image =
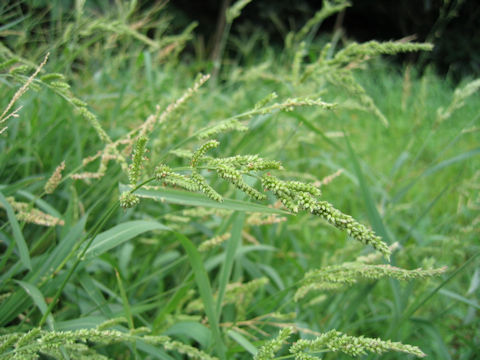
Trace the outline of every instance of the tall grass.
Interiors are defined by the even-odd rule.
[[[323,44],[312,42],[310,34],[326,16],[345,7],[328,3],[301,32],[287,36],[285,50],[254,56],[241,47],[251,44],[224,39],[225,45],[240,54],[237,60],[215,65],[219,80],[207,87],[208,76],[197,75],[199,64],[184,61],[181,50],[192,37],[192,26],[180,34],[169,33],[170,19],[161,6],[140,11],[135,2],[119,5],[114,13],[79,0],[71,12],[53,5],[44,24],[33,4],[0,5],[5,41],[0,45],[2,90],[0,108],[15,114],[0,125],[8,127],[0,137],[0,229],[2,256],[0,263],[0,352],[4,358],[34,358],[40,354],[61,358],[182,358],[280,358],[317,356],[326,359],[394,350],[441,359],[471,359],[479,348],[478,291],[478,109],[477,81],[466,81],[456,89],[430,71],[420,75],[412,68],[397,69],[378,56],[403,51],[429,50],[430,45],[405,43]],[[405,353],[386,352],[381,358],[405,358]],[[15,93],[27,83],[29,90],[16,100]],[[50,55],[44,67],[38,67],[48,51]],[[389,266],[381,257],[392,252]]]

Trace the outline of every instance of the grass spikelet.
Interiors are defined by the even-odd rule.
[[[167,106],[167,108],[159,115],[150,116],[147,120],[140,128],[140,135],[144,135],[147,133],[152,131],[156,123],[164,123],[171,113],[172,113],[182,105],[195,94],[204,83],[210,78],[209,74],[205,75],[199,74],[198,79],[191,88],[187,89],[185,93],[178,99],[174,102]]]
[[[163,336],[146,336],[134,335],[114,330],[84,329],[72,331],[44,331],[39,328],[35,328],[20,337],[18,333],[11,333],[1,337],[2,343],[1,348],[3,355],[7,350],[11,356],[6,358],[19,359],[35,359],[42,353],[50,354],[57,359],[63,358],[65,353],[70,355],[73,358],[85,358],[100,359],[104,357],[84,343],[96,343],[105,345],[126,342],[134,342],[138,340],[142,340],[150,344],[162,345],[167,349],[173,349],[180,352],[184,349],[181,343],[171,342],[170,338]],[[197,352],[202,353],[198,350],[194,349],[192,353],[196,350]]]
[[[263,188],[266,190],[272,191],[275,195],[282,203],[286,208],[294,213],[298,213],[300,207],[295,202],[294,196],[291,191],[286,184],[282,181],[273,176],[267,174],[263,175],[261,179]]]
[[[464,106],[466,99],[475,93],[480,89],[480,79],[476,79],[468,83],[462,87],[458,87],[454,92],[453,98],[450,104],[446,108],[440,107],[437,111],[437,117],[436,121],[437,125],[442,122],[451,117],[453,112]]]
[[[383,42],[373,41],[362,43],[352,43],[345,48],[335,54],[337,55],[327,63],[331,66],[345,66],[353,62],[357,62],[364,61],[372,57],[380,55],[393,55],[399,53],[422,51],[430,51],[433,49],[433,45],[428,43],[413,43],[397,41]]]
[[[250,197],[257,200],[265,200],[266,196],[250,186],[244,182],[241,173],[237,170],[229,166],[224,164],[220,164],[215,169],[219,175],[219,176],[233,184],[236,187],[245,193]]]
[[[124,317],[118,317],[116,318],[110,319],[105,321],[97,326],[96,329],[99,330],[105,330],[112,327],[120,324],[124,324],[128,322],[128,320]]]
[[[209,159],[208,164],[215,167],[220,165],[225,164],[232,166],[239,169],[241,171],[256,171],[267,170],[282,169],[282,166],[280,162],[272,160],[261,159],[258,155],[237,155],[232,157],[222,158]]]
[[[348,355],[353,356],[365,355],[368,351],[378,354],[382,354],[389,351],[394,351],[401,352],[419,357],[424,357],[426,356],[418,347],[376,338],[356,337],[347,335],[335,330],[325,333],[313,340],[299,340],[291,346],[290,351],[295,357],[295,359],[305,359],[304,354],[308,352],[312,353],[329,351],[334,352],[342,352]]]
[[[343,213],[337,209],[336,209],[329,203],[325,201],[319,201],[312,210],[312,214],[322,217],[331,224],[339,229],[344,230],[355,239],[367,245],[370,245],[383,254],[386,259],[389,259],[391,251],[387,245],[370,229],[364,225],[359,223],[352,217]]]
[[[260,114],[262,115],[270,113],[277,110],[282,111],[293,111],[295,108],[300,107],[318,106],[326,110],[331,110],[335,108],[337,104],[329,103],[325,102],[320,99],[312,99],[307,97],[305,98],[289,98],[284,101],[280,103],[277,103],[257,109],[252,110],[239,116],[240,117],[249,117]]]
[[[385,116],[378,108],[375,104],[373,100],[367,93],[363,87],[355,80],[351,71],[336,71],[328,74],[327,79],[335,85],[339,86],[353,95],[357,97],[360,104],[360,109],[364,109],[365,111],[370,112],[376,115],[385,126],[389,125],[388,119]]]
[[[40,64],[35,71],[17,91],[13,96],[9,103],[0,116],[0,125],[12,117],[18,117],[18,112],[21,108],[21,107],[9,113],[9,112],[13,106],[29,88],[29,87],[45,65],[49,57],[49,53],[47,53],[43,60]],[[0,134],[2,134],[8,127],[0,128]]]
[[[344,285],[351,285],[355,283],[360,279],[366,279],[371,280],[385,278],[394,278],[400,280],[406,280],[436,276],[446,272],[446,267],[435,269],[429,269],[425,270],[421,269],[407,270],[388,265],[370,265],[359,263],[346,263],[346,264],[335,266],[331,266],[320,269],[307,272],[301,282],[302,286],[298,290],[295,295],[295,302],[307,295],[307,293],[313,290],[330,290],[337,289]]]
[[[273,92],[271,93],[256,103],[253,109],[256,110],[257,110],[263,107],[270,102],[277,98],[278,96],[276,92]]]
[[[57,73],[51,73],[43,75],[39,78],[41,81],[46,82],[60,81],[64,82],[65,81],[65,77],[63,74]]]
[[[381,254],[379,253],[372,253],[364,256],[360,256],[356,258],[355,262],[358,262],[368,264],[380,260]],[[397,242],[396,242],[388,246],[392,254],[393,253],[402,246]]]
[[[96,116],[90,111],[85,107],[76,107],[76,111],[85,119],[87,120],[89,124],[93,127],[101,141],[106,144],[110,144],[113,142],[112,141],[100,124]]]
[[[0,70],[2,70],[10,67],[19,62],[19,58],[15,57],[13,58],[11,58],[1,63],[0,64]]]
[[[206,128],[199,131],[196,136],[199,139],[206,139],[228,131],[244,131],[248,130],[248,127],[239,122],[237,119],[229,119],[221,122],[212,126]]]
[[[351,6],[351,3],[347,1],[333,1],[325,0],[322,2],[322,6],[321,10],[317,11],[313,17],[309,20],[306,23],[295,36],[296,40],[301,40],[305,38],[313,29],[318,28],[322,24],[324,20],[332,15],[341,11],[347,7]]]
[[[138,196],[132,193],[127,191],[122,193],[119,198],[120,206],[125,209],[134,207],[139,204],[140,200]]]
[[[83,172],[81,173],[77,173],[70,175],[70,178],[74,180],[82,180],[95,179],[99,179],[104,176],[104,173],[98,172]]]
[[[182,158],[191,159],[193,155],[193,152],[190,151],[185,149],[173,149],[175,150],[170,150],[169,153],[177,157]]]
[[[64,221],[58,218],[34,208],[31,204],[26,203],[22,202],[18,202],[12,197],[8,197],[7,200],[15,211],[17,219],[24,222],[49,227],[58,225],[62,226],[64,225]]]
[[[181,174],[176,173],[169,167],[163,164],[155,167],[155,177],[157,181],[173,186],[177,186],[192,192],[199,191],[200,189],[197,183],[193,179],[188,177]]]
[[[235,19],[240,16],[242,9],[252,1],[253,0],[237,0],[232,6],[227,9],[226,15],[226,19],[227,23],[232,23],[234,19]]]
[[[275,214],[268,215],[257,213],[252,213],[246,220],[247,224],[252,226],[269,225],[275,224],[277,223],[284,222],[288,219],[286,217],[282,217]]]
[[[34,328],[22,336],[21,336],[15,344],[15,349],[19,349],[27,345],[31,342],[32,342],[32,339],[36,337],[40,334],[41,330],[40,328]]]
[[[210,140],[198,148],[194,153],[191,160],[191,165],[194,169],[196,167],[198,163],[204,156],[208,150],[218,147],[219,143],[217,140]]]
[[[339,176],[343,173],[344,169],[340,169],[335,172],[325,177],[319,181],[314,183],[313,185],[318,187],[327,185],[329,184]]]
[[[192,171],[191,179],[206,196],[215,201],[219,202],[223,202],[223,199],[221,195],[217,192],[206,182],[205,178],[196,171]]]
[[[231,237],[231,233],[226,233],[221,235],[220,235],[208,240],[203,242],[198,246],[198,250],[201,252],[205,252],[210,250],[218,246],[227,240]]]
[[[174,350],[179,353],[185,355],[189,358],[203,360],[217,360],[217,358],[211,356],[206,353],[191,346],[185,344],[178,341],[166,341],[162,346],[167,350]]]
[[[63,162],[58,166],[57,167],[52,175],[48,180],[44,187],[44,190],[46,194],[52,194],[58,186],[62,178],[62,172],[65,168],[65,161],[61,161]]]
[[[294,191],[302,192],[306,192],[312,195],[313,196],[319,196],[322,194],[321,193],[320,189],[319,189],[313,185],[304,183],[297,181],[286,181],[286,186],[290,189]]]
[[[278,335],[274,338],[268,341],[259,349],[257,353],[254,357],[254,360],[271,360],[275,359],[275,354],[281,349],[285,342],[286,342],[293,332],[293,328],[287,327],[288,328],[281,329]]]
[[[130,165],[128,174],[130,183],[131,185],[135,185],[138,181],[140,177],[140,174],[142,166],[146,143],[148,139],[144,136],[141,136],[137,141],[134,151],[132,164]]]
[[[303,58],[304,58],[306,51],[305,52],[306,46],[306,45],[304,41],[302,41],[298,47],[298,49],[295,53],[292,66],[292,78],[294,83],[297,84],[299,80],[299,77]]]

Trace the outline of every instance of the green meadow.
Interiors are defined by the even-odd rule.
[[[218,60],[208,60],[193,25],[179,30],[168,10],[161,4],[142,11],[134,1],[96,10],[79,0],[71,10],[53,7],[47,12],[13,2],[0,5],[0,359],[352,359],[476,359],[480,348],[480,245],[480,145],[479,79],[467,78],[457,84],[436,73],[434,66],[400,65],[392,60],[396,54],[430,52],[433,44],[397,41],[356,43],[335,34],[314,36],[324,20],[348,6],[344,2],[327,3],[300,31],[289,33],[281,48],[269,44],[261,31],[243,36],[228,33],[248,1],[237,1],[228,10]]]

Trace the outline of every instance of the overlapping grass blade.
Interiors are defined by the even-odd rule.
[[[95,258],[109,250],[120,245],[125,242],[139,235],[148,231],[159,230],[165,231],[170,230],[168,227],[160,223],[152,221],[137,220],[123,223],[97,235],[88,249],[85,254],[87,259]]]
[[[202,194],[193,193],[185,191],[170,189],[161,189],[157,190],[147,189],[140,189],[135,192],[140,197],[152,198],[157,200],[180,205],[205,207],[236,211],[253,212],[279,214],[288,214],[288,212],[252,202],[230,199],[226,199],[221,203],[209,199]],[[128,186],[121,185],[120,187],[121,191],[129,190]]]
[[[185,249],[189,258],[201,298],[203,302],[206,314],[208,318],[217,354],[222,360],[226,359],[225,352],[225,346],[222,339],[219,324],[219,320],[215,309],[215,305],[212,290],[209,279],[202,260],[200,254],[193,243],[186,237],[183,234],[175,233],[177,238]]]
[[[21,262],[27,269],[31,270],[32,266],[28,247],[24,238],[18,222],[14,213],[13,209],[4,196],[0,191],[0,202],[5,210],[6,210],[8,219],[11,226],[15,243],[18,249],[19,257]]]

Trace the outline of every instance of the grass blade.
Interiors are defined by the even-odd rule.
[[[13,209],[4,196],[0,191],[0,202],[7,212],[7,216],[11,226],[13,234],[14,240],[18,248],[20,260],[23,265],[28,269],[31,270],[32,266],[28,248],[25,240],[22,233],[18,222],[15,216]]]
[[[395,194],[392,200],[393,203],[397,203],[419,180],[423,178],[431,175],[449,166],[469,159],[480,154],[480,148],[477,148],[448,159],[441,162],[427,169],[413,180],[402,188]]]
[[[247,339],[244,336],[237,332],[232,330],[228,330],[227,335],[240,345],[240,346],[252,355],[255,356],[258,352],[256,347]]]
[[[220,319],[222,304],[228,282],[232,271],[235,255],[241,241],[241,234],[245,217],[245,215],[242,211],[242,213],[235,213],[233,216],[233,225],[231,233],[231,238],[228,240],[225,261],[222,264],[219,279],[220,279],[218,293],[216,308],[217,315],[218,319]]]
[[[130,330],[134,330],[134,325],[132,313],[131,309],[125,289],[123,285],[123,282],[119,273],[117,269],[115,269],[115,273],[121,296],[125,313],[125,316],[127,319]]]
[[[208,276],[203,264],[200,254],[193,243],[185,236],[179,233],[174,233],[185,249],[189,258],[201,298],[204,304],[205,311],[209,322],[218,356],[222,359],[226,359],[225,348],[221,337],[217,314],[215,308],[212,290]]]
[[[477,252],[471,257],[461,266],[456,270],[439,285],[429,293],[429,294],[412,306],[412,309],[405,314],[404,319],[409,319],[418,309],[424,305],[438,292],[449,282],[471,263],[474,259],[480,255],[480,252]]]
[[[391,243],[388,233],[383,222],[374,202],[373,197],[368,186],[355,153],[347,136],[344,137],[346,141],[348,150],[350,157],[352,163],[357,177],[367,209],[367,215],[374,231],[383,238],[387,243]]]
[[[45,300],[42,294],[38,288],[34,285],[24,281],[16,280],[15,282],[19,284],[31,298],[42,314],[45,314],[47,310],[47,305]],[[47,317],[47,323],[50,329],[50,330],[54,330],[54,321],[53,317],[50,313]]]
[[[264,205],[238,200],[226,199],[221,203],[211,200],[204,195],[185,191],[169,189],[162,189],[156,190],[148,189],[139,189],[134,193],[141,197],[151,198],[170,203],[191,206],[198,206],[210,208],[216,208],[235,211],[255,212],[266,213],[288,214],[288,212],[268,207]],[[131,189],[127,186],[121,185],[120,187],[120,191],[126,191]]]
[[[480,310],[480,306],[476,301],[465,298],[465,297],[445,289],[440,289],[439,293],[446,296],[450,298],[461,302],[474,308],[478,310]]]
[[[139,221],[132,221],[123,223],[97,235],[95,239],[87,250],[85,255],[87,259],[96,257],[121,244],[145,232],[155,230],[169,230],[169,228],[159,222],[138,220]]]

